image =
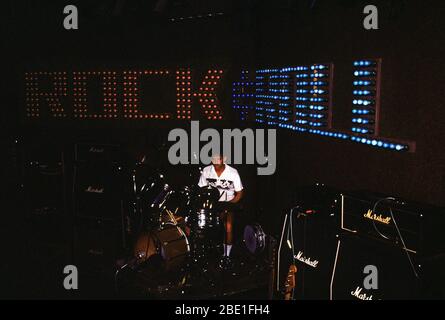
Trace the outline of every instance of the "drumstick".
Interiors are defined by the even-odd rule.
[[[175,219],[173,214],[170,210],[166,209],[167,212],[171,220],[175,225],[177,224],[176,219]]]

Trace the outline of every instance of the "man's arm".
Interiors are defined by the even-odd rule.
[[[243,195],[243,190],[239,190],[241,191],[235,192],[235,194],[234,198],[230,201],[229,202],[233,203],[237,203],[242,199]]]
[[[243,187],[240,176],[239,175],[237,171],[235,169],[234,186],[235,197],[229,202],[233,203],[237,203],[242,199],[243,195]]]

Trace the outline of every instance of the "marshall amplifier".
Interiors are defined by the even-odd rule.
[[[105,270],[113,270],[116,261],[123,253],[126,245],[125,238],[123,231],[123,224],[117,220],[115,221],[98,218],[77,217],[75,221],[74,254],[75,264],[84,271],[93,272],[99,272]]]
[[[122,174],[119,166],[112,164],[77,164],[74,168],[73,182],[74,200],[74,211],[76,216],[85,216],[107,218],[113,219],[120,216],[122,208],[123,195],[122,188]]]
[[[284,285],[290,264],[295,264],[297,268],[295,276],[296,284],[293,295],[293,299],[329,299],[329,289],[332,267],[334,262],[336,243],[336,220],[338,216],[340,192],[329,188],[323,185],[311,186],[297,190],[297,206],[286,216],[279,248],[279,264],[278,277],[280,286]]]
[[[125,219],[123,182],[125,178],[119,156],[119,147],[114,145],[84,144],[76,144],[75,149],[75,161],[73,170],[73,202],[75,235],[74,240],[74,258],[79,266],[88,273],[102,272],[104,270],[113,270],[114,264],[126,246]]]
[[[23,173],[24,173],[24,186],[25,190],[26,202],[29,208],[29,212],[33,213],[34,210],[37,215],[42,211],[53,211],[61,215],[65,212],[65,179],[66,181],[64,153],[62,147],[55,145],[43,145],[35,143],[35,144],[26,148],[25,153]]]
[[[89,163],[116,163],[121,162],[122,157],[119,145],[105,144],[101,144],[86,143],[82,144],[75,144],[75,160],[78,164],[80,162]]]
[[[403,248],[412,253],[418,253],[424,255],[429,255],[445,251],[445,213],[440,209],[432,206],[396,199],[391,197],[362,192],[353,194],[343,194],[341,198],[341,229],[347,232],[384,241],[388,244]]]
[[[418,299],[422,297],[421,290],[422,268],[415,254],[394,246],[389,246],[382,241],[375,241],[367,237],[362,237],[348,233],[340,235],[337,242],[335,260],[330,283],[330,300],[395,300]]]
[[[67,210],[66,177],[65,157],[62,147],[54,144],[45,145],[34,143],[24,150],[23,184],[24,188],[24,206],[29,229],[32,234],[32,242],[39,242],[51,245],[63,245],[67,244],[66,223],[68,219]]]

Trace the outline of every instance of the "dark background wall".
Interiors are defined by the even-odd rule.
[[[319,181],[343,189],[366,189],[445,206],[444,150],[444,96],[441,91],[445,79],[443,26],[443,9],[439,1],[373,1],[379,10],[379,30],[367,31],[362,26],[363,8],[369,1],[220,1],[200,11],[222,11],[227,13],[218,18],[173,22],[167,17],[186,15],[197,8],[185,5],[186,1],[170,1],[164,12],[160,14],[153,12],[154,1],[129,1],[114,17],[112,1],[71,1],[79,7],[79,30],[67,31],[62,28],[62,6],[51,2],[17,1],[6,4],[2,14],[3,45],[7,58],[2,79],[3,116],[1,122],[3,130],[9,135],[34,134],[32,130],[21,125],[19,113],[23,100],[22,78],[24,70],[52,69],[85,70],[96,68],[165,66],[170,67],[187,65],[198,66],[227,65],[229,79],[235,79],[239,67],[289,66],[308,63],[331,62],[335,64],[334,91],[334,129],[349,130],[351,117],[352,83],[352,60],[359,58],[383,57],[382,71],[381,136],[415,141],[417,145],[416,153],[396,153],[331,139],[283,131],[279,133],[278,160],[277,173],[272,177],[261,177],[249,183],[263,189],[273,203],[287,203],[292,197],[295,187]],[[225,109],[230,113],[230,82],[226,81],[224,90]],[[148,133],[158,125],[153,121],[142,125]],[[130,137],[135,135],[134,129],[130,127],[122,131]],[[234,128],[237,123],[228,121],[220,125]],[[51,135],[51,127],[42,126],[43,130]],[[100,128],[101,132],[114,128]]]
[[[444,82],[444,64],[442,60],[444,47],[443,26],[440,16],[442,11],[434,2],[398,1],[372,2],[379,8],[380,22],[379,31],[367,31],[359,27],[361,23],[360,11],[365,2],[356,1],[351,5],[352,1],[334,4],[326,2],[319,3],[310,14],[296,14],[298,18],[281,28],[287,32],[282,37],[272,37],[264,25],[261,46],[261,62],[265,64],[280,53],[280,64],[288,65],[292,60],[308,62],[331,61],[335,62],[334,93],[334,128],[347,130],[351,124],[352,76],[351,63],[354,59],[364,57],[382,57],[382,99],[381,136],[416,141],[417,151],[411,154],[398,154],[325,138],[294,135],[287,136],[288,146],[281,149],[280,160],[290,164],[279,166],[283,179],[289,177],[287,185],[302,184],[315,180],[347,189],[366,189],[422,201],[444,205],[444,133],[443,118],[445,114],[444,103],[441,87]],[[293,44],[285,44],[286,37],[294,38]]]

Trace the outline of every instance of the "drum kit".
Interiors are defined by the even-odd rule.
[[[223,222],[220,218],[221,210],[220,194],[217,188],[211,187],[185,186],[174,189],[166,180],[165,175],[140,163],[132,173],[131,195],[134,200],[131,221],[133,221],[134,246],[132,251],[133,269],[141,269],[152,260],[161,261],[161,268],[168,272],[176,270],[195,267],[203,271],[208,265],[209,257],[215,256],[215,253],[222,244],[225,235]],[[264,250],[267,237],[259,224],[253,224],[245,226],[244,233],[244,241],[247,251],[256,256]]]

